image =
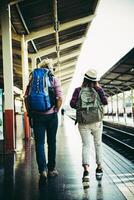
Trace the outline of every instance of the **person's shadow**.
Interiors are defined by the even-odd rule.
[[[103,188],[101,182],[101,180],[98,180],[98,184],[96,190],[96,196],[95,200],[103,200],[104,199],[103,194]],[[84,189],[84,192],[82,200],[88,200],[92,199],[90,196],[90,191],[91,193],[90,187],[89,185],[89,187]]]
[[[96,196],[96,200],[103,200],[104,199],[103,192],[103,188],[101,182],[101,180],[99,181],[98,182]]]
[[[45,200],[43,199],[48,200],[58,200],[60,195],[59,188],[57,181],[58,177],[54,177],[56,178],[50,178],[45,182],[44,183],[39,180],[39,200]]]

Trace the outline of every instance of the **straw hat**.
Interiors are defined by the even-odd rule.
[[[85,73],[84,78],[85,78],[92,81],[99,81],[99,77],[98,79],[96,70],[92,69],[89,70]]]

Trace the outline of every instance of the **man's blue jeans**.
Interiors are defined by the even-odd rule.
[[[36,156],[38,167],[39,173],[40,173],[48,169],[48,170],[52,170],[55,168],[56,150],[56,136],[58,124],[58,118],[57,113],[51,113],[53,114],[41,115],[34,115],[33,118],[33,127],[35,139]],[[45,132],[47,135],[48,153],[48,164],[46,163],[45,146],[44,148],[45,140]]]

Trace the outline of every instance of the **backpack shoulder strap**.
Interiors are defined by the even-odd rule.
[[[48,72],[49,79],[51,83],[54,81],[54,76],[51,71],[50,69]]]
[[[101,107],[102,105],[102,103],[99,95],[97,91],[93,88],[93,89],[96,94],[97,101],[98,105],[98,107]]]

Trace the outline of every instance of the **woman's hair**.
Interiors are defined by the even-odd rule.
[[[42,60],[41,63],[38,64],[38,67],[47,68],[51,70],[52,72],[53,70],[53,60],[51,59],[45,58],[47,59]]]
[[[96,81],[92,81],[88,79],[84,78],[82,85],[82,87],[93,87],[96,83]]]

